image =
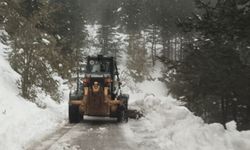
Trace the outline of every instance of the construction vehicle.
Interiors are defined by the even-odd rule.
[[[69,117],[69,123],[78,123],[83,120],[85,115],[90,116],[107,117],[116,118],[118,122],[128,122],[128,105],[129,95],[125,94],[122,94],[121,89],[121,84],[116,62],[113,57],[106,57],[99,55],[94,57],[88,56],[85,69],[83,76],[77,75],[76,82],[77,86],[75,90],[70,92],[69,97],[69,111],[68,109]]]

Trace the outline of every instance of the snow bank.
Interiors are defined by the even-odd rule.
[[[60,105],[56,103],[48,96],[41,93],[38,98],[47,105],[47,109],[40,109],[34,104],[22,98],[19,94],[19,90],[17,87],[16,82],[20,77],[10,66],[6,58],[4,52],[7,47],[0,42],[0,73],[1,71],[0,80],[0,142],[0,149],[5,150],[16,150],[25,149],[26,144],[27,144],[32,140],[36,139],[43,135],[47,133],[51,130],[59,125],[64,123],[67,116],[66,112],[67,107],[65,102]],[[62,90],[67,90],[67,87],[62,87]]]
[[[120,76],[122,84],[122,89],[123,93],[127,93],[131,96],[130,97],[129,103],[133,104],[136,100],[141,99],[142,99],[146,96],[144,95],[156,95],[167,96],[168,89],[167,88],[165,84],[158,80],[163,77],[161,72],[162,71],[164,66],[158,61],[156,61],[156,65],[153,67],[155,68],[151,67],[149,68],[150,72],[149,78],[150,76],[151,80],[147,80],[143,82],[139,83],[141,82],[136,83],[130,75],[128,70],[124,64],[126,64],[126,57],[121,58],[121,62],[118,68],[119,68]]]
[[[212,124],[208,124],[204,123],[202,119],[198,117],[193,115],[190,111],[179,102],[170,97],[167,97],[161,92],[164,86],[158,81],[152,82],[146,81],[139,86],[143,92],[150,90],[154,93],[150,94],[145,94],[143,98],[141,94],[137,95],[138,94],[132,95],[133,98],[137,98],[131,105],[131,107],[137,107],[137,109],[140,109],[145,112],[144,117],[138,121],[130,120],[128,124],[124,125],[124,133],[128,138],[141,145],[141,149],[145,149],[145,147],[150,150],[154,149],[161,150],[250,150],[250,131],[246,131],[240,132],[236,130],[236,126],[235,122],[229,122],[227,125],[229,130],[225,130],[221,124],[216,123]]]

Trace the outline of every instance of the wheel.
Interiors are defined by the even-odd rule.
[[[69,115],[68,113],[69,117],[69,123],[79,123],[80,122],[82,117],[79,116],[81,116],[79,111],[79,107],[75,105],[69,105],[69,111],[68,109]]]
[[[126,107],[122,106],[124,107],[121,107],[118,111],[117,122],[122,123],[127,123],[128,121],[128,115]]]
[[[125,111],[121,111],[118,116],[117,121],[117,122],[122,123],[127,123],[128,121],[127,113]]]
[[[84,116],[85,115],[81,114],[80,114],[79,118],[80,116],[80,121],[83,121],[84,120]]]

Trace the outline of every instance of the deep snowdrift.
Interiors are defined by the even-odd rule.
[[[144,111],[146,115],[138,121],[130,120],[128,124],[124,126],[124,133],[127,137],[140,145],[141,145],[141,149],[145,149],[145,147],[149,150],[155,149],[156,150],[250,150],[250,131],[246,131],[240,132],[236,130],[236,125],[234,121],[227,123],[228,130],[225,130],[222,125],[217,123],[209,124],[204,123],[202,119],[194,115],[185,107],[179,102],[170,97],[167,97],[164,93],[160,94],[159,90],[162,90],[164,86],[161,82],[157,81],[152,82],[148,81],[138,85],[141,89],[141,94],[133,94],[132,97],[137,98],[131,105],[131,107],[135,107]]]
[[[45,94],[40,93],[39,99],[47,105],[47,109],[42,109],[38,108],[35,104],[31,103],[19,96],[19,91],[16,84],[17,79],[20,77],[10,66],[8,62],[4,53],[6,46],[0,43],[0,73],[1,71],[0,80],[0,142],[0,150],[16,150],[25,149],[26,144],[34,140],[47,133],[51,130],[55,128],[59,125],[63,123],[67,116],[67,112],[66,101],[60,105],[54,102],[49,96],[45,96]],[[65,86],[60,90],[68,90]]]

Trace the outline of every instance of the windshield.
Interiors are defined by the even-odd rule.
[[[94,60],[90,60],[89,63],[89,71],[92,73],[101,73],[99,72],[104,73],[102,72],[106,73],[109,73],[110,71],[110,62],[108,61],[102,61]]]

